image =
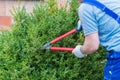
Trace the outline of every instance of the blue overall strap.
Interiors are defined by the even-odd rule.
[[[100,9],[113,18],[120,24],[120,16],[118,15],[114,12],[101,3],[95,0],[83,0],[82,3],[87,3],[95,6]]]

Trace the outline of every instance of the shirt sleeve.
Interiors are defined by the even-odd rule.
[[[82,3],[78,9],[78,14],[80,21],[81,19],[82,25],[82,26],[84,33],[85,36],[93,33],[98,32],[98,27],[97,20],[96,20],[94,12],[93,13],[94,9],[93,6],[88,4]]]

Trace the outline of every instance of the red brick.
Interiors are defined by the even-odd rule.
[[[12,20],[10,16],[0,16],[0,27],[1,29],[10,30],[10,26],[12,22]]]

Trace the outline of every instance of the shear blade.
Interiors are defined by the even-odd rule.
[[[43,45],[42,49],[50,49],[51,47],[51,43],[49,42],[47,43],[44,45]]]

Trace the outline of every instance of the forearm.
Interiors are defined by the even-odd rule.
[[[87,54],[90,54],[94,52],[98,49],[99,45],[99,41],[98,34],[97,32],[90,35],[86,36],[85,35],[85,40],[83,45],[78,45],[74,48],[72,52],[76,57],[81,58],[85,57]]]
[[[97,33],[95,33],[91,35],[85,37],[85,39],[84,43],[81,48],[81,51],[86,54],[90,54],[93,53],[98,50],[99,46],[99,39],[97,35]]]
[[[81,47],[81,51],[85,54],[91,54],[95,52],[95,50],[96,52],[98,48],[93,48],[92,46],[84,45]]]

